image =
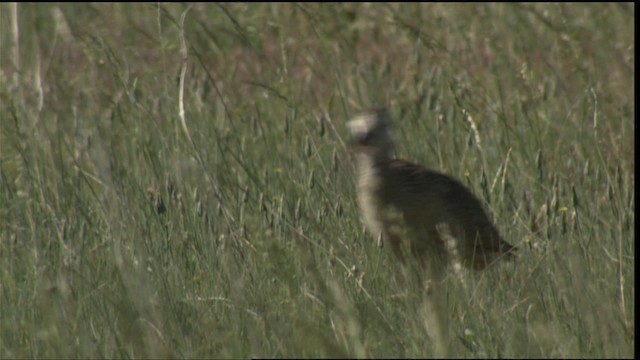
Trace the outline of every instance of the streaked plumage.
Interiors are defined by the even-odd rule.
[[[443,267],[451,260],[452,250],[456,250],[462,264],[480,271],[500,258],[509,258],[516,249],[504,240],[486,214],[479,200],[460,182],[449,176],[407,161],[392,158],[393,144],[389,131],[390,121],[388,113],[384,110],[371,110],[358,115],[348,123],[353,139],[352,149],[355,154],[358,173],[358,200],[367,227],[374,236],[382,235],[384,242],[404,264],[409,256],[422,260],[420,265]],[[441,233],[444,225],[456,244],[446,244]]]

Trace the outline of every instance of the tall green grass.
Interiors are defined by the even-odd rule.
[[[505,238],[520,247],[518,260],[484,272],[450,276],[444,285],[451,324],[450,355],[460,357],[634,357],[634,266],[635,206],[634,121],[634,4],[193,4],[1,4],[0,17],[0,357],[432,357],[435,353],[417,312],[421,291],[398,276],[398,264],[364,231],[355,200],[354,176],[346,146],[345,121],[361,107],[388,106],[394,117],[398,154],[460,178],[483,200]]]

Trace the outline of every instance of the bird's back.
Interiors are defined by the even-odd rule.
[[[457,250],[466,266],[481,270],[502,256],[509,256],[514,249],[511,245],[504,241],[487,215],[480,202],[465,186],[452,177],[403,160],[393,159],[381,168],[380,198],[383,204],[394,207],[403,214],[406,225],[413,229],[413,233],[419,238],[414,241],[430,241],[432,246],[424,248],[436,248],[442,251],[447,248],[443,242],[442,235],[437,227],[446,224],[457,246]]]

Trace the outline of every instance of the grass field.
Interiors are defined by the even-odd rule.
[[[447,314],[451,322],[450,355],[458,357],[634,357],[635,313],[634,4],[623,4],[141,4],[2,4],[0,11],[0,358],[268,357],[434,357],[433,347],[418,311],[420,289],[403,281],[395,260],[366,233],[357,208],[353,168],[347,147],[346,121],[361,108],[387,106],[394,117],[398,154],[459,178],[479,196],[506,239],[520,247],[518,259],[481,273],[468,272],[445,279]]]

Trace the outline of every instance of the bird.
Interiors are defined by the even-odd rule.
[[[459,181],[453,177],[406,160],[394,158],[394,143],[390,134],[391,119],[387,109],[373,109],[361,112],[347,123],[351,136],[351,150],[355,156],[357,172],[357,193],[359,205],[369,232],[376,236],[382,235],[384,244],[389,246],[399,260],[404,264],[410,256],[426,262],[430,257],[444,265],[450,262],[451,245],[442,237],[452,237],[457,242],[455,246],[463,266],[476,270],[482,270],[501,259],[511,260],[517,248],[505,241],[485,211],[480,201]],[[407,240],[400,239],[399,228],[404,228]],[[403,247],[403,241],[409,241],[408,252]]]
[[[429,312],[434,313],[431,328],[437,328],[432,332],[436,345],[441,346],[438,355],[444,356],[448,334],[448,324],[437,285],[443,280],[447,266],[452,263],[475,270],[483,270],[501,259],[513,259],[516,247],[505,241],[485,211],[480,201],[460,182],[453,177],[406,160],[394,158],[395,146],[391,134],[391,117],[387,108],[364,110],[346,123],[351,136],[350,150],[355,159],[357,178],[357,197],[361,214],[370,234],[380,239],[383,247],[389,247],[402,266],[415,268],[418,279],[427,284],[427,296],[432,299],[428,303]]]

